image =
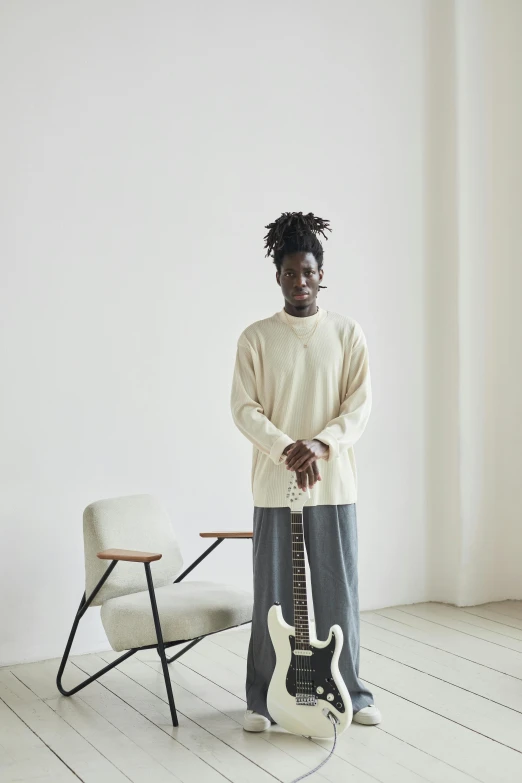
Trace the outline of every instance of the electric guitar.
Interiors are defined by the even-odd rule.
[[[291,733],[310,737],[329,738],[334,736],[333,719],[338,735],[351,724],[353,714],[352,705],[348,690],[339,671],[338,664],[343,642],[343,632],[339,625],[332,626],[326,641],[318,641],[314,631],[310,632],[307,597],[305,562],[305,547],[303,531],[303,509],[310,497],[309,488],[305,491],[299,488],[294,472],[288,486],[286,498],[291,510],[294,627],[285,622],[279,603],[273,604],[268,613],[268,626],[276,657],[275,669],[267,692],[267,708],[273,720]]]

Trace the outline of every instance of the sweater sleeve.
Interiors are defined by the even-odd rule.
[[[285,458],[282,453],[287,446],[295,441],[277,428],[264,413],[263,408],[258,399],[256,380],[251,348],[249,344],[240,339],[238,342],[231,394],[231,410],[234,421],[239,430],[263,453],[269,456],[272,461],[277,464],[284,462]]]
[[[353,331],[350,351],[348,379],[345,397],[340,407],[339,415],[327,423],[323,430],[316,435],[315,439],[319,440],[329,446],[328,461],[338,458],[342,452],[353,446],[363,433],[370,415],[372,404],[372,397],[368,351],[365,337],[360,325],[356,323]]]

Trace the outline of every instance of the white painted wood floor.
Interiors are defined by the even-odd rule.
[[[159,660],[154,650],[132,658],[72,698],[59,697],[55,684],[58,660],[0,668],[0,781],[46,783],[173,783],[178,780],[187,783],[251,783],[288,782],[315,766],[326,756],[331,743],[295,737],[276,727],[263,734],[246,734],[241,728],[244,699],[244,682],[249,629],[218,634],[199,644],[170,668],[180,724],[175,730],[171,725]],[[326,780],[335,783],[419,783],[426,780],[435,783],[520,783],[522,779],[522,602],[511,601],[462,609],[434,603],[404,606],[361,614],[361,676],[370,686],[383,713],[383,723],[376,728],[353,725],[340,737],[334,757],[311,780]],[[74,657],[64,680],[68,688],[116,657],[113,653]]]

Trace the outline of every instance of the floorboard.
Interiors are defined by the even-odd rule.
[[[261,734],[244,733],[241,726],[245,703],[244,684],[250,631],[248,627],[208,637],[169,667],[179,718],[180,727],[172,728],[159,659],[155,650],[143,651],[69,699],[59,695],[55,685],[58,660],[0,668],[0,783],[125,783],[261,783],[289,783],[324,760],[332,743],[293,736],[276,726]],[[383,714],[383,723],[376,728],[352,724],[338,741],[334,757],[311,779],[341,783],[470,783],[520,783],[522,779],[522,601],[507,601],[462,608],[434,603],[407,605],[361,613],[361,678],[368,683]],[[72,657],[64,677],[65,687],[73,687],[120,654],[111,652]]]

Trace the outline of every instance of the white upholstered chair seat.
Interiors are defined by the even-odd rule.
[[[251,621],[253,600],[251,593],[229,585],[209,582],[185,581],[155,588],[155,592],[164,642],[188,640]],[[101,619],[110,644],[115,652],[158,644],[152,612],[149,592],[146,590],[108,599],[102,604]]]

